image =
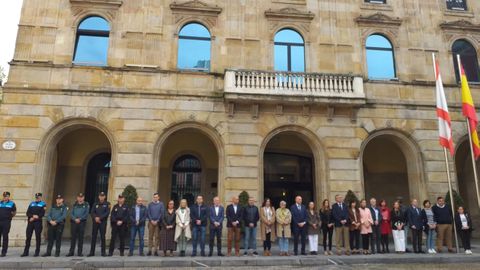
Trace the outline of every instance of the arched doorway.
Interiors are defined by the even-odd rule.
[[[457,176],[458,191],[462,198],[464,202],[465,206],[472,216],[473,222],[478,224],[478,219],[480,216],[480,210],[478,206],[475,183],[473,171],[470,147],[468,139],[464,139],[457,147],[455,155],[455,165]],[[480,172],[480,161],[477,160],[476,163],[477,173]]]
[[[288,205],[293,204],[295,196],[300,195],[306,204],[316,198],[314,158],[312,150],[306,141],[298,133],[285,131],[276,135],[269,140],[265,148],[263,155],[263,172],[264,198],[270,198],[275,206],[278,206],[281,200],[285,200]]]
[[[219,165],[219,153],[213,140],[205,133],[201,130],[196,128],[186,127],[175,131],[168,135],[162,144],[160,150],[160,162],[158,185],[158,191],[162,200],[174,199],[176,204],[183,198],[187,199],[190,204],[194,202],[195,195],[203,195],[206,204],[210,204],[213,198],[218,195]]]
[[[401,133],[391,130],[384,130],[373,134],[364,142],[361,153],[363,170],[363,182],[365,198],[369,198],[374,197],[378,200],[385,199],[390,206],[398,197],[402,197],[405,204],[409,204],[409,199],[416,198],[423,201],[427,196],[423,179],[423,172],[421,158],[416,149],[416,145]]]
[[[82,192],[88,194],[93,201],[95,189],[92,185],[97,183],[97,179],[101,178],[104,191],[107,193],[111,184],[110,178],[112,143],[111,137],[107,135],[105,129],[98,123],[88,119],[75,119],[60,123],[51,130],[43,139],[39,151],[39,162],[37,174],[37,180],[34,187],[35,192],[44,192],[46,201],[49,204],[53,203],[56,194],[61,194],[65,198],[65,202],[70,206],[74,203],[77,193]],[[67,222],[63,237],[70,237],[69,222]],[[88,227],[86,231],[87,237],[91,230]],[[88,221],[87,226],[91,225]]]

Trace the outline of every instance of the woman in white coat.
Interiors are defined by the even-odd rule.
[[[183,257],[185,256],[185,251],[187,247],[187,242],[191,239],[190,218],[190,211],[187,205],[187,201],[183,198],[180,202],[180,207],[176,210],[176,216],[175,241],[177,244],[180,251],[180,256]]]

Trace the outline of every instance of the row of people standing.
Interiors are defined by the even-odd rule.
[[[175,211],[174,201],[169,201],[165,209],[156,192],[148,207],[144,206],[142,198],[138,198],[136,204],[131,207],[126,206],[122,195],[118,195],[118,202],[110,211],[110,204],[106,199],[105,193],[101,192],[96,203],[91,207],[84,200],[84,195],[79,193],[70,213],[71,231],[72,238],[70,250],[67,256],[73,256],[77,246],[77,256],[83,256],[83,243],[86,221],[90,215],[93,222],[91,249],[88,256],[94,256],[97,236],[100,233],[102,256],[114,255],[116,238],[120,240],[120,256],[124,255],[125,239],[127,235],[127,223],[131,222],[130,237],[130,257],[133,253],[137,234],[139,241],[139,254],[143,257],[145,225],[148,221],[148,255],[158,255],[158,250],[164,251],[164,256],[172,256],[178,245],[180,256],[184,256],[188,241],[192,239],[192,256],[196,256],[198,244],[200,248],[200,255],[205,256],[205,241],[207,225],[210,223],[209,256],[212,256],[215,243],[218,256],[223,256],[221,242],[223,222],[226,215],[228,235],[226,255],[230,256],[233,247],[236,255],[240,256],[240,231],[243,223],[245,251],[243,255],[258,255],[256,246],[257,226],[260,221],[260,232],[265,256],[271,256],[272,242],[278,239],[281,257],[289,255],[289,238],[293,237],[295,255],[301,254],[306,256],[306,247],[307,237],[311,255],[318,254],[318,241],[321,233],[323,237],[324,255],[332,255],[332,238],[335,231],[337,254],[341,255],[344,248],[346,254],[365,254],[389,252],[388,237],[393,234],[395,250],[400,253],[407,251],[405,247],[409,228],[412,234],[413,251],[418,253],[422,252],[422,231],[427,234],[427,248],[429,253],[435,253],[434,239],[437,234],[437,250],[440,250],[445,239],[450,252],[453,251],[451,236],[452,221],[450,208],[446,206],[443,198],[439,197],[436,205],[432,208],[429,201],[424,201],[424,209],[419,209],[417,201],[413,199],[410,207],[403,206],[400,200],[396,200],[391,211],[385,201],[381,201],[378,208],[374,197],[370,201],[370,205],[363,199],[358,208],[355,201],[346,206],[341,195],[335,197],[336,201],[331,208],[328,199],[324,201],[318,212],[313,201],[304,207],[301,196],[297,196],[293,205],[288,209],[285,201],[281,202],[276,211],[268,198],[264,201],[261,208],[256,208],[254,199],[250,197],[247,207],[240,207],[238,197],[234,197],[231,204],[225,210],[216,196],[211,207],[204,205],[202,196],[197,196],[195,205],[189,208],[184,199]],[[58,195],[55,203],[47,214],[48,238],[47,252],[43,256],[51,256],[54,242],[56,245],[55,256],[59,256],[60,252],[62,234],[68,211],[62,196]],[[42,194],[37,193],[27,212],[27,238],[23,256],[28,256],[32,236],[35,231],[36,241],[35,257],[39,255],[42,220],[47,206],[42,200]],[[10,193],[4,192],[4,199],[0,205],[0,225],[4,242],[2,252],[4,256],[8,247],[8,231],[5,238],[5,221],[11,220],[16,212],[15,204],[9,200]],[[472,228],[469,214],[460,206],[455,221],[467,254],[471,254],[470,241]],[[112,234],[108,255],[106,249],[105,237],[107,221],[110,215]]]

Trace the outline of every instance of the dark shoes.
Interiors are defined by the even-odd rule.
[[[73,252],[69,252],[66,256],[66,257],[70,257],[74,256],[74,253]]]
[[[93,253],[90,253],[86,256],[88,257],[92,257],[96,254]]]
[[[51,255],[51,253],[47,253],[49,252],[46,253],[41,256],[44,257],[50,257]]]
[[[20,256],[23,257],[27,257],[30,255],[28,253],[24,253]]]

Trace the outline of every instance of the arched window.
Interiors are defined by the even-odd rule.
[[[75,51],[73,60],[75,64],[95,65],[102,66],[107,65],[107,57],[109,42],[110,27],[108,22],[104,19],[97,16],[85,18],[78,26],[76,38]]]
[[[200,195],[201,189],[201,172],[202,170],[200,161],[192,155],[184,155],[177,159],[174,164],[172,172],[172,181],[171,198],[177,202],[182,199],[187,199],[189,205],[194,204],[194,198],[198,195]]]
[[[460,55],[461,61],[467,77],[468,81],[473,82],[479,82],[480,80],[478,59],[477,58],[477,54],[475,48],[466,40],[461,39],[454,42],[452,47],[452,51],[454,63],[455,73],[458,82],[460,80],[459,75],[458,63],[457,59],[457,55]]]
[[[276,33],[274,40],[274,69],[277,71],[305,72],[305,50],[304,41],[301,35],[297,32],[291,29],[283,29]]]
[[[179,32],[178,55],[178,60],[177,67],[180,69],[185,69],[203,71],[210,71],[211,47],[211,36],[209,30],[204,26],[198,23],[191,23],[184,26]]]
[[[392,79],[396,78],[395,59],[394,54],[393,47],[391,43],[388,39],[381,35],[377,34],[373,34],[368,37],[366,43],[366,53],[368,73],[368,78],[373,79]]]

